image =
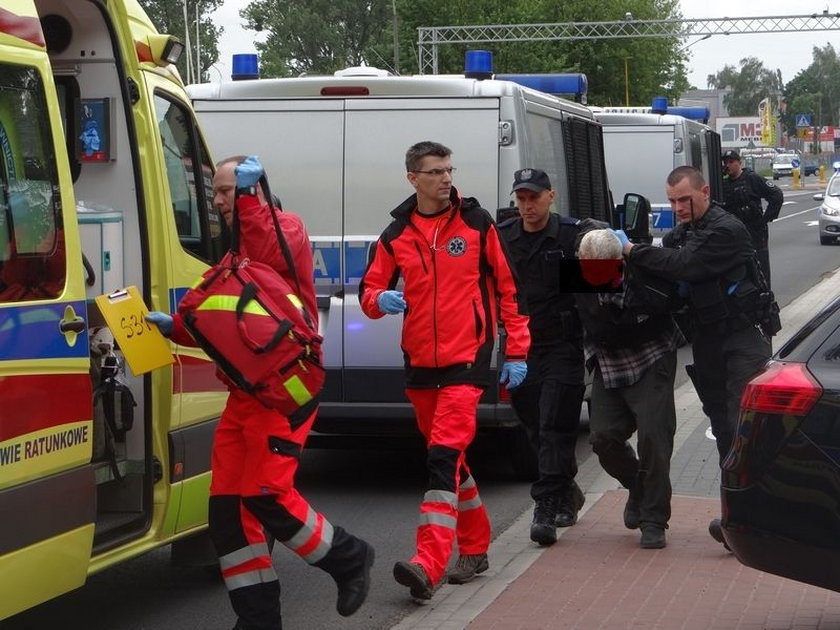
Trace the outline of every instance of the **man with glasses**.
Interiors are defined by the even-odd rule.
[[[448,577],[449,583],[462,584],[488,569],[487,551],[490,541],[490,523],[464,455],[475,435],[477,404],[484,389],[491,384],[490,360],[496,341],[497,312],[501,314],[507,334],[506,355],[499,380],[511,390],[524,380],[530,340],[527,314],[518,299],[520,289],[490,214],[472,198],[462,197],[452,184],[451,150],[438,142],[424,141],[411,146],[406,153],[407,180],[416,192],[390,213],[393,219],[379,237],[359,287],[360,303],[365,314],[374,320],[389,314],[403,314],[401,346],[405,357],[406,393],[413,406],[418,426],[426,441],[429,484],[421,504],[415,553],[409,562],[396,562],[393,572],[396,582],[409,588],[413,598],[428,600],[444,578],[456,540],[460,556]]]
[[[723,195],[725,209],[739,218],[748,229],[768,286],[770,286],[770,265],[768,243],[768,224],[777,218],[784,201],[784,194],[778,187],[750,169],[742,166],[740,155],[737,151],[730,149],[723,153],[724,180]],[[768,202],[766,208],[762,208],[762,198]]]

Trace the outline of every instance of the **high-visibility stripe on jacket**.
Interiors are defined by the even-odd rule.
[[[441,224],[434,244],[410,221],[417,204],[414,194],[392,211],[393,221],[382,233],[375,246],[359,288],[361,306],[366,315],[375,319],[384,315],[377,305],[377,298],[383,291],[396,288],[400,275],[404,280],[404,297],[408,306],[404,316],[401,346],[405,354],[409,386],[430,387],[458,383],[488,384],[488,370],[497,330],[497,313],[501,313],[507,334],[506,357],[510,360],[525,360],[530,344],[527,313],[524,301],[520,302],[518,282],[490,214],[471,198],[462,198],[453,187],[450,199],[452,211]]]

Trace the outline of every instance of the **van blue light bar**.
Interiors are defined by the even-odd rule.
[[[587,95],[588,87],[588,81],[586,75],[581,73],[561,73],[557,74],[496,74],[494,79],[510,81],[543,92],[555,95],[574,95],[576,100],[580,100]]]
[[[707,125],[710,117],[710,111],[708,107],[698,106],[670,106],[666,109],[668,114],[679,115],[685,118],[698,121]]]
[[[702,106],[668,106],[667,101],[667,97],[661,96],[657,96],[652,99],[651,113],[663,114],[678,115],[688,119],[695,120],[707,124],[710,117],[710,111],[708,107]]]

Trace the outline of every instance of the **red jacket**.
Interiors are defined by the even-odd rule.
[[[240,258],[247,258],[270,265],[294,288],[295,284],[279,244],[273,221],[269,212],[271,205],[260,205],[258,197],[249,195],[238,198],[237,205],[240,222]],[[317,325],[318,313],[315,292],[313,262],[309,238],[302,220],[297,215],[273,209],[291,253],[300,287],[299,296]],[[184,326],[179,315],[175,312],[173,333],[170,337],[176,343],[193,346],[197,345]]]
[[[395,288],[400,275],[404,281],[404,296],[407,306],[404,318],[401,345],[405,355],[409,387],[436,387],[447,384],[467,383],[488,385],[490,360],[496,339],[497,312],[501,312],[507,335],[506,359],[526,360],[530,342],[527,313],[523,302],[519,301],[518,283],[490,214],[471,198],[462,199],[453,187],[450,200],[454,211],[441,225],[434,246],[410,220],[417,204],[415,194],[392,211],[393,221],[381,234],[360,284],[360,300],[362,309],[367,316],[376,319],[384,315],[377,305],[377,298],[385,290]]]

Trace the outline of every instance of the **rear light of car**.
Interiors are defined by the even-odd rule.
[[[741,398],[741,409],[761,413],[800,416],[806,415],[822,395],[823,389],[812,376],[805,365],[800,363],[771,362],[763,373],[751,380],[747,385]]]

